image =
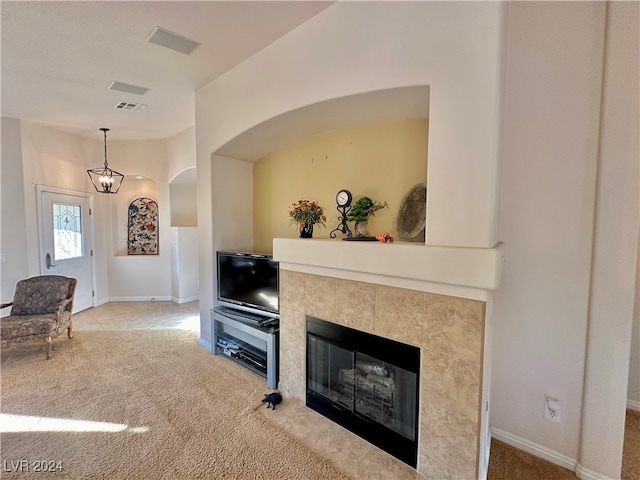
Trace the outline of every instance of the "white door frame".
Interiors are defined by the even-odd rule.
[[[91,303],[94,308],[96,304],[95,288],[96,282],[96,264],[94,252],[94,233],[95,231],[93,217],[92,213],[94,209],[94,198],[93,194],[36,184],[37,203],[37,207],[39,238],[39,268],[41,276],[47,274],[43,269],[42,257],[44,258],[45,243],[44,238],[43,212],[42,197],[42,193],[46,192],[55,194],[72,195],[82,197],[88,199],[90,211],[89,217],[90,233],[90,241],[88,247],[91,253],[91,265],[92,269],[91,280],[92,283],[91,288],[93,293]]]

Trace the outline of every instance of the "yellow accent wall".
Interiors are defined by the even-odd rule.
[[[380,122],[332,131],[309,137],[270,154],[255,162],[253,168],[253,208],[254,252],[272,253],[272,238],[292,238],[298,236],[297,228],[289,223],[289,211],[292,203],[302,198],[317,202],[322,206],[327,217],[326,228],[314,228],[314,238],[329,238],[329,234],[338,224],[335,196],[339,190],[345,188],[353,194],[353,202],[363,196],[368,196],[377,202],[387,202],[389,207],[376,212],[369,222],[369,232],[373,235],[388,233],[397,240],[396,219],[402,198],[411,187],[426,180],[427,170],[428,119],[407,120]],[[353,221],[348,225],[353,232]],[[338,239],[343,236],[338,231]]]

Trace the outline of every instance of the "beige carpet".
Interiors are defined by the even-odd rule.
[[[23,344],[1,352],[1,439],[2,478],[131,479],[263,479],[267,480],[346,479],[329,461],[318,456],[255,411],[268,388],[261,378],[224,358],[213,356],[198,344],[197,333],[181,330],[144,330],[125,332],[77,332],[75,339],[57,338],[51,361],[45,361],[40,343],[32,345]],[[62,470],[50,475],[33,471],[37,461],[62,462]],[[20,473],[6,470],[23,469]]]

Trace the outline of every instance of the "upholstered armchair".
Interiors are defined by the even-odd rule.
[[[22,280],[17,283],[13,302],[2,304],[0,308],[12,306],[10,316],[0,319],[1,335],[1,345],[5,345],[38,339],[44,340],[46,360],[50,359],[51,354],[52,340],[66,330],[69,339],[72,339],[72,322],[71,318],[77,279],[56,275],[45,275]]]

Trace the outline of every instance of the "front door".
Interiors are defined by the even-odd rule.
[[[90,206],[90,194],[69,192],[42,186],[38,186],[38,210],[40,230],[40,240],[41,275],[60,275],[76,278],[78,282],[74,302],[74,313],[93,306],[92,244],[91,239]]]

